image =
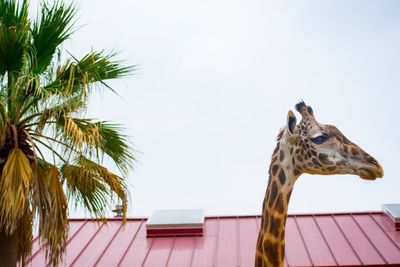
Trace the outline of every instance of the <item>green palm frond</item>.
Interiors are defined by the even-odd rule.
[[[89,211],[100,216],[103,216],[103,210],[111,204],[107,201],[112,196],[113,192],[122,202],[125,217],[126,207],[128,199],[126,191],[126,186],[123,178],[111,172],[104,167],[82,156],[80,156],[76,159],[74,164],[64,164],[61,169],[62,175],[68,189],[69,197],[71,197],[76,204],[81,204]]]
[[[124,66],[121,61],[115,60],[116,54],[114,53],[106,53],[103,51],[99,52],[91,52],[86,55],[80,60],[73,58],[74,60],[66,63],[58,68],[55,80],[44,87],[45,90],[55,93],[61,94],[65,96],[78,94],[81,95],[85,95],[88,89],[91,89],[94,84],[99,83],[105,86],[113,92],[115,92],[106,82],[106,81],[123,77],[129,74],[134,70],[134,66]]]
[[[4,76],[5,72],[11,73],[20,70],[23,65],[23,61],[25,54],[25,48],[29,40],[29,32],[28,5],[27,1],[22,1],[22,3],[17,3],[14,1],[1,0],[0,3],[0,75]]]
[[[68,200],[74,202],[76,206],[81,205],[87,210],[91,213],[97,216],[104,217],[104,212],[108,202],[108,198],[110,195],[105,184],[101,182],[96,174],[84,169],[83,167],[77,164],[66,164],[62,166],[61,170],[63,181],[67,186],[67,194]]]
[[[132,168],[134,159],[132,150],[126,135],[122,134],[123,128],[119,125],[104,121],[99,123],[98,127],[100,135],[102,136],[103,142],[98,145],[100,150],[111,158],[118,168],[125,175],[129,169]]]
[[[71,148],[79,154],[84,154],[96,159],[100,163],[105,155],[112,159],[112,160],[120,171],[124,174],[132,167],[134,159],[133,154],[126,136],[122,133],[124,129],[120,125],[111,123],[106,121],[100,121],[84,118],[76,118],[63,115],[66,113],[53,113],[58,116],[46,117],[46,113],[43,113],[43,118],[50,119],[54,122],[54,127],[56,127],[56,134],[58,142],[62,145],[64,153],[70,152]],[[33,129],[32,136],[40,137],[46,139],[50,138],[38,133],[42,128],[38,129]],[[46,119],[39,120],[38,127],[45,124]]]
[[[35,57],[35,63],[32,71],[37,74],[45,71],[50,64],[56,51],[56,48],[72,35],[73,19],[76,13],[76,8],[71,4],[66,6],[63,2],[59,1],[50,7],[47,3],[42,3],[41,14],[33,24],[32,27],[32,38],[33,40],[32,45],[34,49]]]

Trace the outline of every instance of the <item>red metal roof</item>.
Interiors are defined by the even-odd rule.
[[[146,219],[128,219],[126,225],[122,226],[120,219],[109,219],[106,225],[101,220],[81,219],[69,219],[69,238],[65,259],[61,266],[148,266],[152,267],[165,266],[181,267],[188,266],[216,266],[220,267],[245,266],[254,266],[254,257],[256,241],[260,224],[260,216],[234,216],[229,217],[206,217],[204,236],[200,237],[172,237],[146,238]],[[383,213],[377,212],[365,213],[325,214],[288,215],[286,231],[286,266],[380,266],[385,265],[400,266],[400,231],[395,231],[393,226]],[[27,266],[46,266],[44,254],[40,248],[39,241],[34,239],[32,256]]]

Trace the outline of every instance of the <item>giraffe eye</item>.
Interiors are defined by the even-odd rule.
[[[324,143],[327,139],[326,136],[322,135],[321,136],[317,136],[317,137],[311,139],[312,142],[316,144],[320,144]]]

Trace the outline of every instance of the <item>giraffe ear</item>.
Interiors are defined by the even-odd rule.
[[[294,131],[296,124],[296,118],[294,114],[290,109],[287,115],[287,123],[286,128],[287,126],[288,132],[289,134],[293,134],[294,132]]]

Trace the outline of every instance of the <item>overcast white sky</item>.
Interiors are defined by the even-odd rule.
[[[108,94],[92,98],[89,116],[112,120],[125,125],[138,154],[135,170],[127,177],[131,192],[130,216],[149,215],[154,209],[173,208],[204,208],[207,214],[260,214],[268,177],[268,168],[278,129],[284,125],[287,113],[300,98],[312,106],[319,122],[335,124],[347,137],[379,160],[385,170],[384,178],[373,182],[362,180],[355,176],[318,176],[304,175],[297,181],[290,205],[290,213],[371,210],[379,210],[382,203],[400,203],[400,178],[398,174],[400,145],[399,133],[400,67],[400,1],[276,1],[254,0],[142,0],[122,1],[76,0],[80,8],[78,25],[85,25],[76,32],[65,47],[74,54],[81,55],[93,48],[122,51],[120,58],[131,64],[140,64],[134,76],[113,84],[121,97]],[[81,212],[71,212],[80,217]]]

